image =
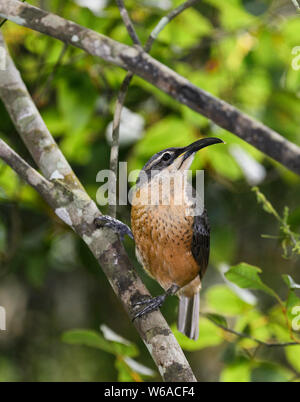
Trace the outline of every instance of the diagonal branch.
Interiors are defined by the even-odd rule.
[[[297,10],[299,13],[300,11],[300,7],[298,1],[299,0],[291,0],[293,4]]]
[[[125,7],[123,0],[116,0],[116,2],[120,11],[121,16],[128,32],[134,44],[141,46],[141,43],[138,37],[134,27],[132,23],[126,8]]]
[[[0,138],[0,158],[8,165],[25,181],[30,185],[35,188],[38,193],[46,200],[50,203],[52,203],[51,192],[53,191],[54,185],[34,169],[14,151]]]
[[[185,10],[200,1],[198,0],[187,0],[187,1],[177,7],[169,12],[166,16],[163,17],[155,27],[151,33],[148,39],[144,48],[144,50],[148,53],[151,49],[154,42],[158,36],[160,32],[164,29],[166,25]]]
[[[82,187],[57,145],[46,126],[39,113],[25,85],[21,79],[19,73],[9,55],[5,50],[5,70],[0,70],[0,95],[14,123],[19,134],[26,145],[36,163],[40,168],[47,179],[61,179],[71,187],[77,189]],[[5,49],[5,44],[2,36],[0,32],[0,48]]]
[[[15,0],[0,0],[0,15],[16,23],[30,28],[53,37],[82,49],[88,53],[99,57],[130,71],[151,83],[175,99],[208,118],[221,127],[235,134],[247,142],[296,173],[300,175],[300,148],[287,140],[273,130],[248,116],[231,105],[217,98],[192,84],[186,79],[163,64],[154,59],[138,47],[127,46],[79,25],[43,10]]]
[[[94,224],[94,220],[100,213],[95,203],[90,198],[83,188],[47,129],[26,88],[19,73],[10,57],[0,32],[0,47],[5,48],[6,60],[5,70],[0,70],[0,95],[16,128],[23,139],[45,177],[44,178],[28,165],[1,140],[0,145],[0,157],[11,166],[31,185],[36,188],[53,209],[57,215],[83,239],[101,266],[117,296],[130,317],[134,317],[133,306],[139,299],[150,295],[133,268],[123,246],[116,235],[109,228],[97,229]],[[133,322],[148,349],[165,381],[196,381],[191,369],[177,341],[160,312],[156,311],[143,318]]]

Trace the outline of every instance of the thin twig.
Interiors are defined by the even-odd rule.
[[[33,187],[46,199],[48,198],[50,193],[53,188],[53,184],[47,180],[39,173],[33,168],[4,142],[1,138],[0,141],[0,158],[8,165],[24,180]]]
[[[163,17],[155,27],[151,33],[148,39],[144,48],[144,49],[147,53],[151,50],[153,43],[156,39],[161,31],[165,28],[166,25],[181,13],[188,8],[192,6],[196,3],[200,1],[201,0],[187,0],[186,2],[180,5],[176,8],[170,11],[167,15]]]
[[[110,169],[113,173],[113,179],[110,183],[110,192],[112,195],[113,203],[109,205],[108,214],[113,217],[116,217],[117,204],[116,199],[116,187],[118,170],[119,140],[119,134],[121,115],[127,93],[132,79],[134,75],[132,72],[128,72],[125,77],[122,83],[118,94],[114,116],[113,120],[111,153],[110,156]],[[200,0],[189,0],[184,3],[173,10],[160,20],[150,35],[144,47],[144,51],[149,53],[155,40],[166,25],[182,12]],[[140,42],[138,38],[134,27],[122,0],[117,0],[120,11],[128,32],[132,39],[136,44],[140,45]]]
[[[251,189],[256,193],[257,201],[263,205],[263,209],[268,213],[273,215],[280,225],[280,230],[281,234],[283,234],[285,238],[289,238],[289,239],[293,245],[292,253],[300,254],[300,242],[296,239],[300,234],[294,232],[290,229],[290,225],[287,223],[288,219],[288,210],[287,206],[284,210],[283,218],[280,215],[263,193],[260,192],[259,188],[256,186]],[[280,236],[261,235],[266,238],[280,238]],[[286,252],[284,249],[284,256],[286,256]]]
[[[257,343],[262,346],[271,347],[283,347],[299,345],[299,342],[274,343],[265,342],[256,338],[255,338],[250,335],[236,331],[225,326],[217,322],[208,315],[210,314],[201,314],[203,315],[216,326],[227,332],[232,334],[240,338],[244,338],[249,339]]]
[[[116,0],[116,2],[120,11],[121,16],[128,32],[134,44],[137,45],[141,46],[141,43],[138,37],[134,27],[128,13],[126,8],[125,7],[123,0]]]
[[[297,0],[291,0],[298,12],[300,12],[300,8],[299,4]]]

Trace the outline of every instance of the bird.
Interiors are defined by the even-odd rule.
[[[177,329],[191,339],[197,340],[199,335],[200,296],[201,282],[208,266],[210,247],[210,228],[206,209],[201,202],[197,205],[197,194],[192,185],[187,179],[187,173],[197,152],[205,147],[223,142],[220,138],[209,137],[200,139],[185,147],[169,148],[162,150],[151,157],[140,171],[132,197],[131,204],[131,228],[114,218],[102,216],[95,220],[96,226],[110,226],[119,232],[122,241],[126,233],[135,241],[136,257],[148,275],[158,282],[165,292],[161,295],[137,301],[134,306],[137,310],[132,319],[139,319],[160,307],[169,295],[178,295],[179,301]]]

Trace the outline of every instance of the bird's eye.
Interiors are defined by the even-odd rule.
[[[164,161],[168,161],[171,157],[170,153],[167,152],[163,154],[162,159]]]

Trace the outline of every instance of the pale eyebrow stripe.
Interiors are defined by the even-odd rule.
[[[147,170],[153,166],[160,158],[161,160],[161,158],[163,154],[160,155],[155,159],[151,162],[152,163],[147,166]]]

